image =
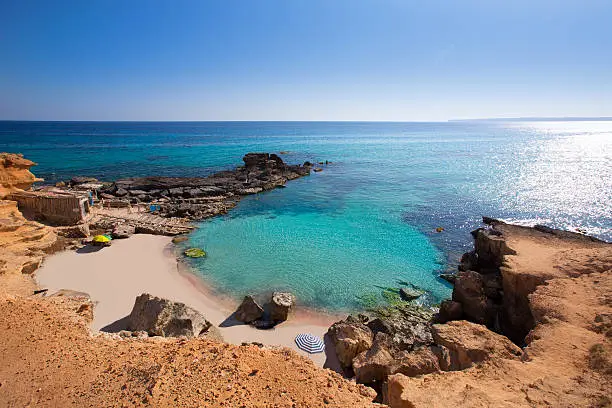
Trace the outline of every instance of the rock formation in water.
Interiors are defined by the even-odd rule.
[[[157,213],[166,217],[185,217],[191,219],[202,219],[224,213],[235,206],[241,196],[253,194],[283,186],[288,181],[310,174],[311,167],[307,166],[285,164],[281,158],[275,154],[263,153],[249,153],[242,157],[245,165],[234,170],[219,172],[209,176],[200,178],[156,177],[131,178],[118,180],[100,192],[100,197],[109,200],[119,199],[133,204],[142,203],[153,203],[159,207]]]

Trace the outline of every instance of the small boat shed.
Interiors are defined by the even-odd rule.
[[[21,191],[10,194],[10,200],[17,201],[19,210],[27,217],[43,221],[56,225],[75,225],[87,221],[90,214],[90,205],[89,194],[85,193],[64,191]]]

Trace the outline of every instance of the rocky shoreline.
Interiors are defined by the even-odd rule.
[[[98,192],[100,198],[114,204],[122,203],[133,205],[139,204],[156,205],[158,209],[153,212],[163,217],[179,217],[191,220],[200,220],[224,213],[235,206],[242,196],[258,193],[285,186],[286,182],[301,177],[309,175],[314,166],[307,162],[303,165],[287,165],[277,154],[261,153],[248,153],[243,157],[244,165],[230,171],[217,172],[207,177],[197,178],[167,177],[145,177],[121,179],[102,187]],[[84,177],[77,177],[68,183],[71,187],[95,181]]]
[[[607,406],[611,403],[605,391],[610,389],[612,369],[612,270],[612,244],[580,234],[552,229],[544,226],[522,227],[484,217],[485,227],[473,231],[474,250],[463,255],[457,274],[450,279],[455,282],[452,299],[442,302],[439,313],[427,315],[418,306],[408,303],[390,308],[391,312],[382,317],[352,316],[333,325],[328,332],[343,367],[356,381],[374,387],[383,402],[393,407],[429,407],[433,394],[445,395],[435,406],[505,406],[508,388],[516,389],[517,396],[525,386],[531,390],[526,398],[512,397],[512,406],[539,406],[543,404],[557,406]],[[557,293],[547,288],[575,284],[590,286],[591,294]],[[556,372],[548,368],[569,364],[573,370]],[[467,396],[460,391],[463,386],[479,391]],[[571,323],[571,327],[556,327],[559,320]],[[455,378],[456,384],[448,385],[445,378]],[[544,373],[549,379],[544,382],[536,379]],[[589,307],[578,304],[587,300],[594,304]],[[455,391],[450,397],[445,386]],[[542,348],[548,342],[556,345]]]
[[[50,404],[82,405],[86,401],[140,401],[145,404],[179,403],[194,406],[206,401],[214,406],[270,401],[286,406],[372,406],[373,399],[395,408],[477,406],[523,407],[546,406],[611,406],[612,380],[612,245],[583,235],[542,227],[521,227],[484,217],[485,227],[473,231],[474,250],[463,255],[457,273],[447,277],[454,285],[452,299],[442,302],[438,314],[415,303],[416,293],[406,290],[400,294],[403,302],[336,322],[327,331],[328,348],[339,360],[346,377],[355,377],[357,386],[328,371],[321,371],[292,352],[249,345],[235,346],[215,341],[214,328],[206,318],[185,305],[146,295],[139,297],[129,317],[131,331],[115,335],[90,334],[87,328],[95,307],[83,294],[67,292],[45,297],[32,295],[35,285],[31,277],[45,255],[61,248],[64,240],[50,227],[24,218],[13,201],[0,201],[0,296],[0,318],[4,328],[0,341],[5,362],[0,369],[0,400],[11,406],[33,400],[34,388],[16,384],[41,384]],[[271,154],[245,155],[245,167],[200,179],[142,178],[114,181],[97,189],[100,199],[131,205],[156,205],[158,219],[186,218],[196,220],[225,212],[242,196],[284,185],[285,181],[308,174],[311,166],[288,166]],[[35,179],[28,170],[33,163],[17,156],[2,156],[6,171],[0,174],[3,191],[11,192],[29,187]],[[240,322],[260,322],[264,309],[245,298],[246,306],[239,308]],[[286,319],[295,302],[290,294],[277,294],[275,316]],[[61,188],[71,189],[93,181],[80,178]],[[230,376],[229,384],[242,384],[240,393],[229,387],[221,373]],[[300,381],[292,382],[291,367],[300,367]],[[211,371],[220,375],[211,377],[202,374]],[[203,381],[209,390],[199,391]],[[58,365],[57,355],[65,356]],[[180,339],[162,337],[180,335]]]

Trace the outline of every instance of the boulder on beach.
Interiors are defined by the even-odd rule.
[[[146,293],[137,297],[133,308],[128,318],[127,330],[132,331],[144,331],[152,336],[175,337],[183,336],[190,337],[196,337],[211,334],[216,334],[213,325],[201,314],[196,310],[179,302],[174,302],[167,299],[156,297]]]
[[[289,315],[292,310],[295,303],[295,297],[293,294],[286,292],[274,292],[272,296],[271,303],[270,317],[272,321],[278,322],[287,320]]]
[[[235,313],[235,318],[239,321],[246,323],[251,323],[261,319],[264,313],[263,308],[254,300],[252,296],[248,295],[244,297],[242,302],[238,308]]]
[[[113,228],[112,233],[112,238],[115,239],[124,239],[128,238],[134,234],[135,232],[135,227],[131,225],[127,224],[118,224]]]
[[[188,237],[184,236],[176,236],[172,238],[172,243],[177,244],[184,242],[186,242],[188,239]]]

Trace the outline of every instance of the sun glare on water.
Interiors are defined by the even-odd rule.
[[[577,215],[600,220],[600,225],[585,232],[599,234],[612,232],[611,218],[612,208],[612,121],[568,122],[535,122],[516,124],[522,131],[534,133],[540,136],[534,143],[527,144],[517,158],[520,163],[515,185],[510,189],[522,192],[511,205],[523,206],[536,203],[537,208],[532,208],[533,212],[543,214],[554,214],[556,208],[569,208]],[[553,221],[566,229],[576,229],[568,220],[557,219]],[[551,220],[541,219],[533,221],[546,222]]]

